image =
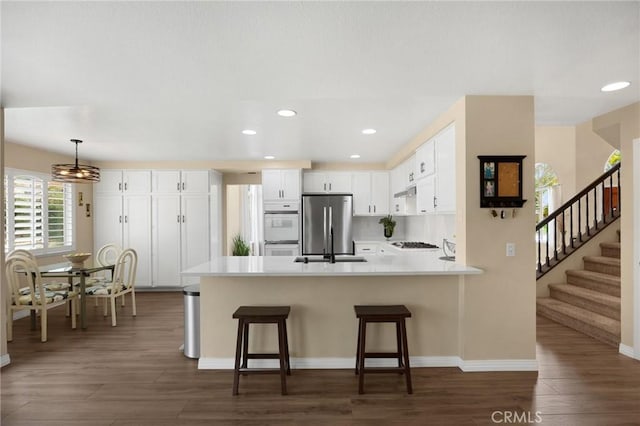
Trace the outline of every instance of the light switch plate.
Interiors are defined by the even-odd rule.
[[[510,257],[515,256],[515,243],[507,243],[506,246],[506,256]]]

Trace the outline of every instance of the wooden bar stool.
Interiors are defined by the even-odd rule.
[[[236,347],[233,388],[232,395],[238,395],[239,377],[240,373],[244,374],[267,373],[280,373],[281,383],[281,391],[282,395],[286,395],[286,375],[290,375],[290,364],[286,323],[290,310],[290,306],[241,306],[234,313],[232,317],[239,320]],[[278,329],[278,337],[279,349],[278,353],[248,353],[249,329],[249,325],[253,323],[268,324],[276,324]],[[250,368],[246,367],[248,359],[279,359],[280,366],[279,369]]]
[[[359,394],[364,394],[364,377],[365,373],[389,373],[396,372],[405,375],[407,392],[412,395],[412,387],[405,319],[411,317],[411,312],[403,305],[355,305],[354,309],[359,322],[355,374],[359,376]],[[396,328],[397,348],[397,352],[366,352],[366,329],[367,323],[396,323]],[[398,367],[365,367],[365,358],[397,358],[398,362]]]

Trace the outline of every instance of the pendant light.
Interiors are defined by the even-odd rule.
[[[93,166],[80,164],[78,162],[78,144],[82,143],[82,140],[75,139],[71,139],[71,142],[75,144],[75,164],[56,164],[52,165],[52,177],[54,181],[70,183],[91,183],[100,181],[100,172],[99,168]]]

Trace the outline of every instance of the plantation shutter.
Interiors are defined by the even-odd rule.
[[[39,249],[44,248],[44,242],[43,215],[44,205],[43,180],[30,176],[22,176],[18,175],[13,177],[13,210],[14,224],[12,232],[13,236],[14,248],[29,249]]]
[[[72,245],[72,230],[73,224],[71,215],[72,207],[72,203],[70,185],[58,182],[48,182],[47,201],[47,244],[48,248],[57,248]]]

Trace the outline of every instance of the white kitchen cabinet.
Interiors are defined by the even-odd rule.
[[[427,175],[418,180],[417,189],[417,210],[418,214],[440,213],[454,213],[456,208],[456,194],[455,139],[455,128],[452,124],[427,142],[433,147],[434,161],[434,172]]]
[[[455,144],[455,127],[451,125],[441,132],[436,139],[435,152],[436,172],[436,211],[440,213],[454,213],[456,209],[456,167]]]
[[[436,176],[432,174],[419,180],[417,186],[416,204],[417,214],[425,214],[434,213],[436,208],[436,189],[435,184]]]
[[[205,262],[211,259],[210,230],[210,200],[208,194],[160,194],[152,196],[153,246],[153,287],[176,287],[198,282],[198,278],[181,277],[180,272],[184,270]]]
[[[373,255],[378,254],[379,244],[374,242],[359,242],[355,241],[354,244],[355,251],[355,255]]]
[[[381,216],[389,213],[389,176],[388,172],[353,172],[352,177],[353,201],[354,211],[354,215],[370,215]]]
[[[101,172],[101,180],[94,185],[94,193],[99,194],[148,194],[151,190],[151,170],[103,169]]]
[[[105,194],[95,194],[94,199],[94,253],[105,244],[115,243],[124,248],[131,248],[135,250],[138,256],[138,261],[136,277],[136,286],[142,288],[151,286],[151,203],[150,196],[145,194],[133,195]]]
[[[303,176],[303,191],[306,193],[352,193],[351,172],[335,172],[329,171],[325,172],[313,171],[309,172],[305,172]]]
[[[301,173],[300,169],[266,169],[262,171],[262,183],[263,199],[265,202],[270,201],[300,201]]]
[[[390,178],[389,205],[391,214],[402,216],[407,214],[406,205],[406,197],[395,197],[394,195],[406,190],[405,164],[401,163],[389,173]]]
[[[416,184],[417,177],[416,168],[416,158],[415,154],[403,162],[403,166],[402,166],[404,173],[404,186],[405,188]]]
[[[431,139],[422,145],[416,150],[416,158],[415,162],[417,179],[423,178],[423,177],[431,175],[435,173],[435,141]]]
[[[208,170],[152,170],[152,192],[155,193],[208,193],[210,188],[210,176]]]

